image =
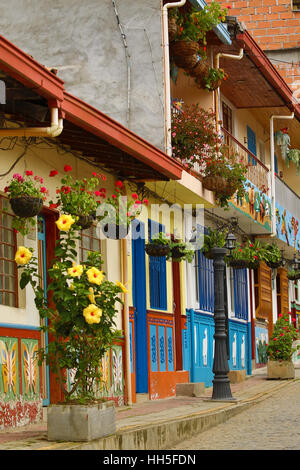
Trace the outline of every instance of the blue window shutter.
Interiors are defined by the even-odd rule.
[[[150,307],[156,309],[167,310],[167,289],[166,266],[166,257],[153,257],[149,256],[149,267],[150,289]],[[149,241],[153,235],[160,232],[164,232],[164,226],[149,219],[148,223],[149,229]]]
[[[235,317],[240,319],[247,320],[248,318],[248,301],[247,278],[247,269],[240,269],[238,270],[234,269],[233,272],[234,291],[234,295]]]
[[[247,136],[248,148],[255,156],[257,155],[256,142],[256,136],[253,130],[248,126],[247,127]],[[248,156],[248,163],[251,163],[252,166],[256,166],[257,161],[253,158],[252,157],[250,162],[250,156]]]
[[[199,306],[201,310],[212,312],[214,311],[214,276],[213,261],[206,258],[200,250],[197,250],[197,257],[199,284]]]
[[[275,169],[274,167],[275,174],[278,174],[278,159],[276,155],[275,154],[274,163]]]

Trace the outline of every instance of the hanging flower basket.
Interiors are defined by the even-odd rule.
[[[300,271],[296,271],[292,270],[287,273],[287,278],[290,280],[296,280],[300,279]]]
[[[249,264],[248,260],[244,259],[235,259],[229,258],[228,263],[228,265],[234,269],[243,269],[247,268]]]
[[[248,262],[248,269],[258,269],[259,267],[260,262],[258,261],[251,261],[253,262]]]
[[[213,259],[212,251],[210,250],[206,251],[203,251],[203,255],[206,257],[204,258],[211,259],[209,260]]]
[[[102,231],[106,238],[110,239],[119,240],[124,238],[128,235],[129,231],[129,226],[127,225],[120,225],[108,223],[103,226],[102,227]]]
[[[193,68],[188,71],[189,75],[196,78],[196,79],[200,80],[207,75],[207,74],[209,70],[209,64],[207,60],[200,59]]]
[[[12,209],[16,216],[24,218],[28,218],[33,217],[39,214],[43,207],[43,199],[37,197],[23,196],[18,197],[10,198],[10,204]]]
[[[168,20],[168,24],[169,40],[172,41],[176,36],[178,32],[178,26],[175,18],[169,18]]]
[[[278,260],[280,261],[275,262],[277,261],[265,261],[268,267],[270,267],[272,269],[276,269],[280,267],[281,267],[282,263],[282,260]]]
[[[170,250],[170,249],[169,245],[164,244],[152,243],[148,243],[145,247],[145,251],[149,256],[158,257],[166,256],[169,254]]]
[[[212,176],[208,175],[209,176],[204,176],[202,180],[202,184],[205,189],[216,192],[224,192],[227,187],[227,182],[225,178],[221,176],[217,175]]]
[[[182,261],[182,260],[185,256],[185,251],[179,247],[173,247],[171,250],[171,257],[173,262],[178,262]]]
[[[82,230],[88,229],[89,228],[93,225],[95,218],[96,217],[92,214],[88,214],[90,215],[81,215],[77,216],[79,217],[76,223],[76,225],[80,226]]]
[[[198,58],[197,54],[199,50],[199,44],[195,41],[176,41],[170,46],[171,54],[176,65],[177,66],[189,70],[193,68],[197,64]]]

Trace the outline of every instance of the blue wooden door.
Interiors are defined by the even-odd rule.
[[[135,308],[135,352],[136,374],[136,393],[148,393],[148,356],[147,333],[147,314],[146,291],[146,278],[145,255],[145,224],[139,221],[135,220],[132,223],[132,233],[140,236],[132,238],[132,282],[133,304]]]
[[[257,155],[256,140],[256,136],[253,130],[248,126],[247,127],[247,136],[248,148],[255,156]],[[248,162],[251,163],[252,167],[256,165],[256,161],[254,158],[250,158],[250,155],[248,158]]]

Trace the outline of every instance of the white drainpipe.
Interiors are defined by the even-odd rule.
[[[42,127],[20,128],[0,128],[0,136],[25,137],[56,137],[60,135],[63,129],[63,119],[58,119],[58,108],[50,108],[51,116],[51,122],[50,127]]]
[[[276,237],[276,208],[275,185],[275,171],[274,140],[274,119],[294,119],[294,112],[292,115],[288,116],[287,115],[283,116],[276,115],[272,115],[270,119],[270,162],[271,182],[270,180],[271,186],[271,225],[272,229],[271,233],[271,237]]]
[[[186,2],[186,0],[182,0],[175,3],[168,3],[164,5],[162,10],[163,28],[163,46],[164,68],[164,94],[165,128],[165,147],[167,155],[172,156],[171,131],[171,109],[170,74],[169,51],[168,17],[168,9],[183,6]]]
[[[235,55],[224,53],[217,53],[215,57],[215,63],[214,65],[217,70],[219,69],[219,61],[221,57],[237,60],[241,60],[243,57],[243,49],[240,49],[239,54],[240,55]],[[214,92],[215,105],[216,123],[216,129],[218,134],[220,133],[219,116],[218,95],[219,88],[217,88]]]

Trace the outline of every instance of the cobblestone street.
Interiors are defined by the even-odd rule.
[[[172,450],[178,449],[183,450],[300,450],[300,382],[291,383],[291,384],[267,399],[236,416],[231,418],[226,422],[200,434],[199,435],[172,448]]]

